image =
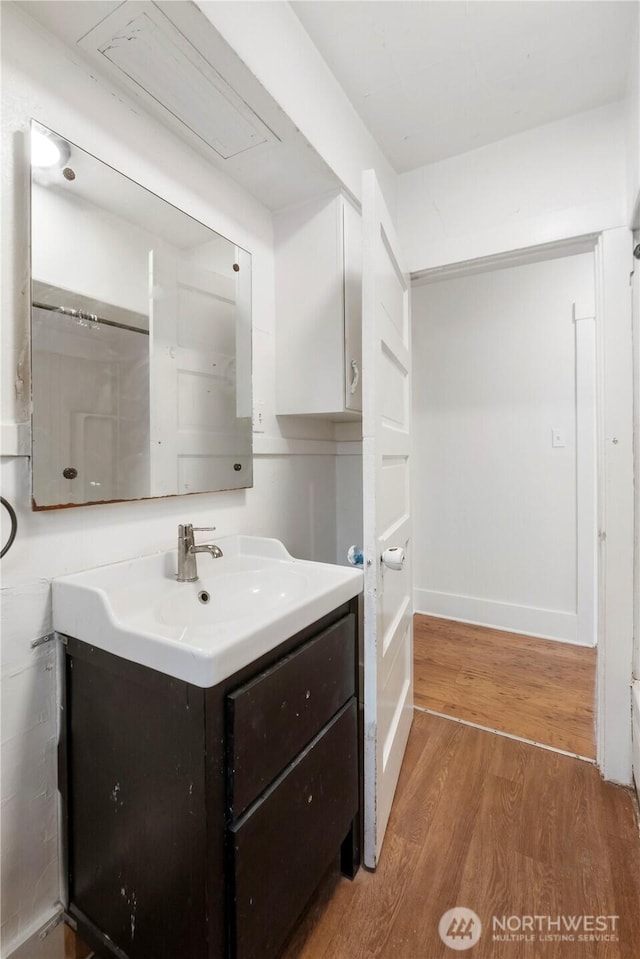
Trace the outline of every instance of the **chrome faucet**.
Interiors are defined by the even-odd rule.
[[[216,545],[212,544],[194,545],[194,531],[214,531],[216,527],[210,528],[200,528],[194,527],[190,524],[180,524],[178,531],[178,563],[177,582],[195,582],[199,579],[197,569],[196,554],[206,552],[214,559],[221,558],[223,554],[221,549]]]

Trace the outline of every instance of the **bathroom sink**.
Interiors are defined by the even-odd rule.
[[[191,627],[207,626],[213,623],[230,623],[263,613],[285,609],[303,598],[310,588],[309,578],[305,574],[281,567],[276,569],[268,568],[222,573],[218,575],[204,576],[199,582],[183,584],[177,595],[172,591],[161,599],[152,612],[161,623]]]
[[[198,556],[199,581],[184,584],[176,581],[177,555],[175,550],[107,566],[56,579],[53,583],[53,624],[56,631],[87,642],[96,647],[202,687],[213,686],[362,591],[362,572],[356,569],[295,559],[278,540],[246,536],[230,536],[215,538],[224,555],[216,560],[203,553]]]

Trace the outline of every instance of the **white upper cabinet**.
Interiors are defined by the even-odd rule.
[[[361,290],[362,278],[361,218],[359,212],[341,195],[333,195],[280,211],[275,218],[277,413],[322,416],[333,419],[359,418],[362,410],[361,362],[362,334]]]

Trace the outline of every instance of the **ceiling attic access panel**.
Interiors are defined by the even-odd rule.
[[[79,46],[93,58],[98,57],[106,73],[142,100],[149,110],[181,136],[200,141],[226,160],[262,145],[280,140],[207,59],[155,3],[128,0],[79,40]]]
[[[272,211],[305,201],[341,187],[335,174],[197,4],[188,0],[93,0],[93,2],[70,2],[70,0],[30,0],[17,5],[67,48],[57,51],[63,92],[68,82],[75,82],[79,68],[94,82],[108,81],[107,92],[117,91],[125,109],[134,109],[143,126],[145,113],[239,184]],[[142,42],[141,36],[131,41],[131,51],[108,49],[127,27],[144,13],[156,25],[153,49],[159,54],[143,77],[126,66],[125,56],[133,59],[133,47]],[[74,81],[69,81],[66,71],[71,50]],[[177,170],[175,158],[165,163]]]

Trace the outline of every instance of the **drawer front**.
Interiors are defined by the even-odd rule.
[[[357,702],[352,698],[320,736],[315,739],[287,771],[229,832],[229,849],[232,883],[231,918],[232,954],[237,959],[270,959],[276,954],[347,834],[358,807],[357,720]]]
[[[349,614],[279,663],[229,695],[226,702],[227,730],[228,805],[233,819],[237,818],[283,770],[355,692],[355,616]]]

